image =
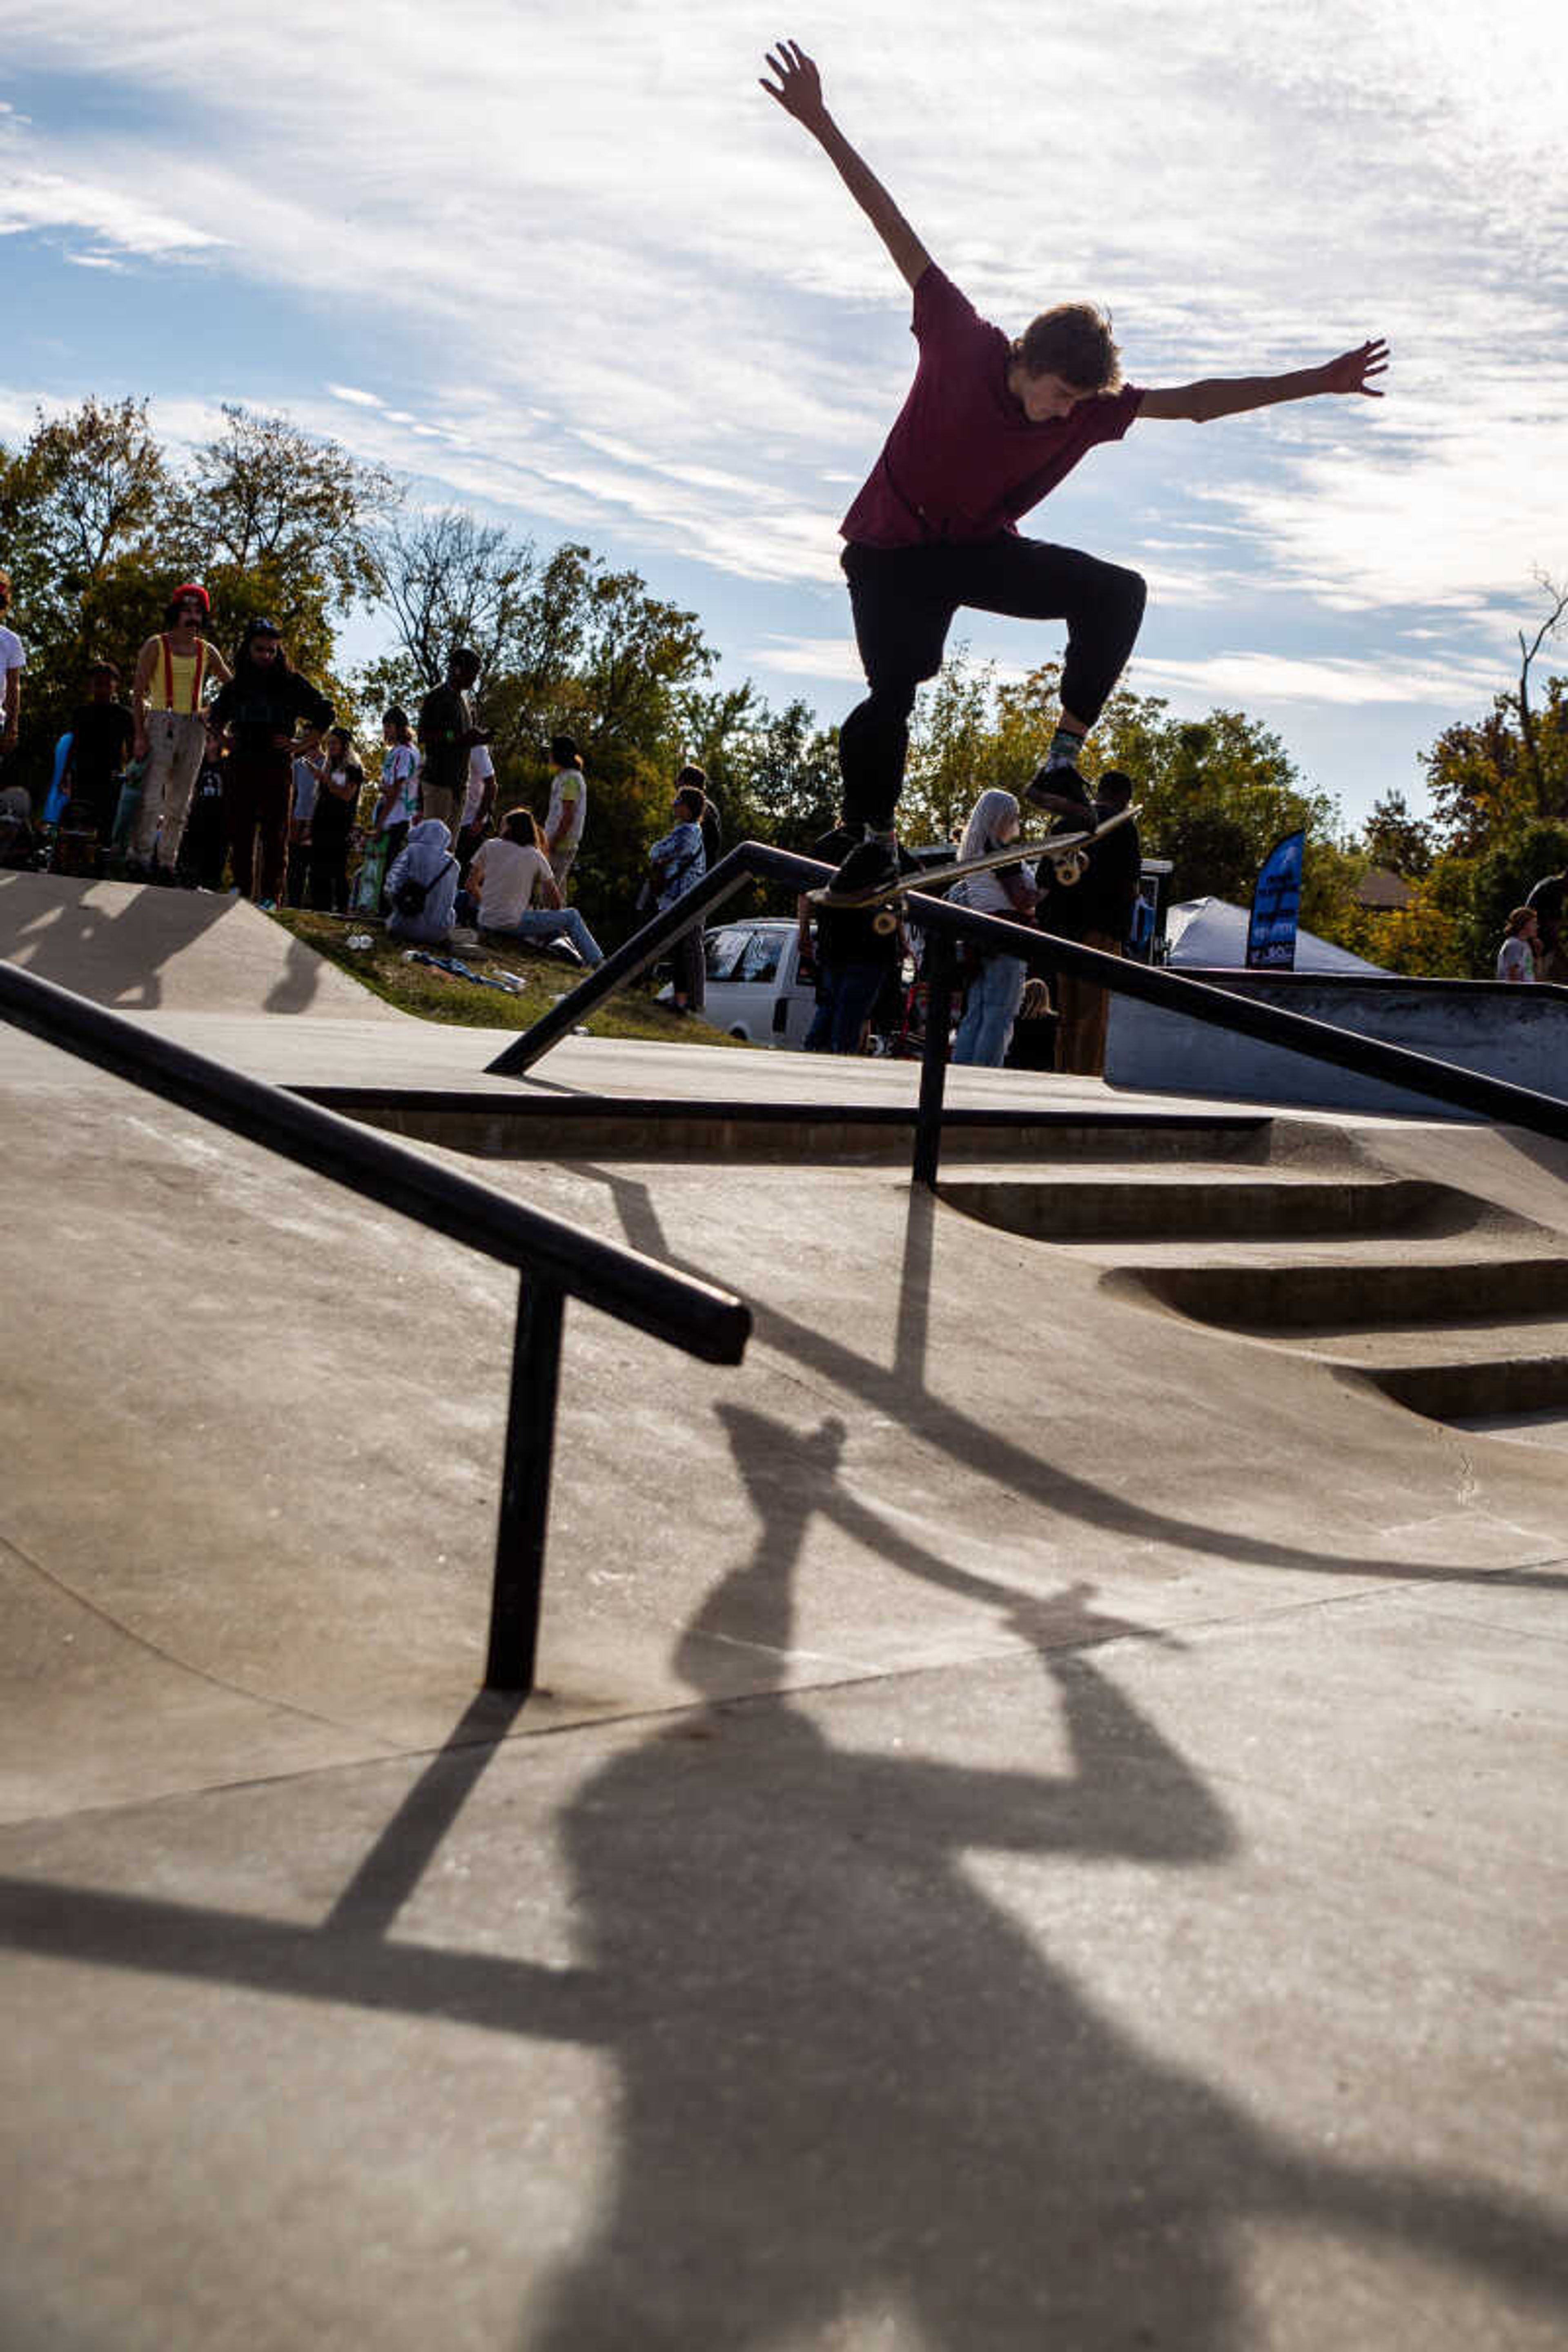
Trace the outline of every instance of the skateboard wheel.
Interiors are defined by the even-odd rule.
[[[1061,887],[1072,887],[1080,882],[1087,869],[1088,860],[1081,853],[1074,852],[1055,864],[1056,879]]]
[[[886,937],[895,933],[898,928],[899,917],[892,908],[884,908],[877,910],[871,919],[872,929],[878,936]]]

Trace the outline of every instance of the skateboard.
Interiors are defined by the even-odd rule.
[[[886,933],[897,926],[899,905],[912,893],[928,894],[943,891],[955,882],[979,873],[1048,858],[1059,887],[1074,887],[1087,871],[1091,848],[1114,829],[1138,816],[1142,803],[1132,803],[1094,828],[1027,841],[1023,838],[981,856],[921,871],[910,871],[872,890],[843,898],[832,895],[832,885],[825,885],[805,894],[811,904],[840,910],[876,912],[875,929]]]

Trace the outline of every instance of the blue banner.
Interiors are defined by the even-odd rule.
[[[1276,844],[1261,865],[1255,887],[1245,962],[1249,970],[1291,970],[1294,966],[1302,875],[1304,833],[1297,830]]]

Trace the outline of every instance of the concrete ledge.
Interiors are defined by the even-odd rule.
[[[1498,983],[1239,972],[1214,970],[1182,973],[1259,1003],[1456,1064],[1486,1076],[1560,1097],[1568,1071],[1568,989],[1554,986],[1510,987]],[[1106,1073],[1109,1083],[1126,1088],[1387,1115],[1470,1120],[1472,1116],[1424,1096],[1120,996],[1111,1005]]]
[[[390,1133],[488,1158],[737,1160],[756,1162],[899,1162],[910,1157],[917,1115],[912,1106],[668,1098],[521,1097],[512,1087],[479,1093],[418,1087],[392,1087],[306,1085],[291,1089],[302,1097]],[[1120,1159],[1258,1156],[1267,1151],[1270,1124],[1268,1117],[1143,1109],[1110,1105],[1051,1110],[948,1109],[944,1115],[943,1158]]]

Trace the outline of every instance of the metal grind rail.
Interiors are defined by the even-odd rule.
[[[939,1170],[951,1013],[958,979],[955,950],[961,941],[1017,958],[1037,972],[1071,971],[1121,994],[1407,1089],[1495,1121],[1568,1141],[1568,1101],[1318,1020],[1247,1000],[1230,991],[966,908],[921,890],[913,876],[904,911],[928,935],[926,1038],[915,1138],[913,1181],[933,1186]],[[748,841],[727,854],[701,883],[637,932],[487,1066],[489,1074],[520,1076],[617,988],[651,968],[675,940],[751,880],[772,881],[803,892],[829,878],[832,866]]]
[[[202,1055],[19,967],[0,962],[0,1019],[521,1272],[485,1678],[487,1688],[525,1694],[533,1687],[565,1303],[572,1297],[697,1358],[718,1364],[739,1364],[751,1332],[751,1309],[731,1295],[618,1244],[584,1234],[565,1221],[523,1205],[384,1135]]]

